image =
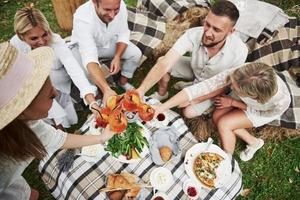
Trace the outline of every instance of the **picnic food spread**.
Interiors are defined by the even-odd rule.
[[[204,184],[209,187],[214,187],[214,181],[217,179],[216,170],[219,166],[222,160],[224,160],[224,158],[218,154],[217,153],[207,152],[203,152],[205,153],[200,153],[196,158],[193,166],[194,172],[197,178]]]

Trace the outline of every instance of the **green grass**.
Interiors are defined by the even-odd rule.
[[[252,161],[246,163],[238,160],[243,173],[243,177],[244,189],[250,189],[248,195],[245,197],[240,197],[237,199],[278,200],[286,200],[284,199],[295,200],[300,199],[300,137],[286,139],[281,142],[275,141],[266,141],[266,145],[260,150]],[[1,30],[0,41],[4,41],[8,40],[14,35],[13,28],[13,17],[16,10],[24,6],[25,3],[32,2],[46,15],[54,32],[60,33],[62,36],[66,36],[68,33],[61,31],[58,26],[56,20],[50,0],[0,0],[0,24]],[[24,173],[24,176],[31,186],[39,190],[40,192],[40,199],[54,199],[47,190],[40,178],[37,169],[38,161],[34,161],[27,169]],[[300,12],[292,8],[299,7],[299,0],[265,0],[278,6],[285,10],[290,15],[298,17],[300,20]],[[133,84],[137,87],[150,69],[149,64],[144,64],[142,68],[139,68],[135,74]],[[73,127],[70,131],[74,130],[80,126],[86,115],[86,112],[79,112],[80,120],[79,125]],[[237,150],[235,157],[238,158],[238,152],[245,147],[242,143],[238,143]],[[136,0],[126,0],[127,5],[135,6]],[[149,93],[153,92],[156,88],[154,87]],[[171,94],[176,93],[172,89]],[[176,81],[172,80],[171,84]]]

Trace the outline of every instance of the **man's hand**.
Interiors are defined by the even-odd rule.
[[[113,96],[118,94],[113,90],[110,88],[102,92],[104,93],[103,98],[103,103],[105,107],[107,102],[107,101],[110,96]]]
[[[117,73],[121,70],[121,62],[119,57],[117,56],[115,56],[112,61],[110,67],[110,71],[111,75],[113,75]]]
[[[228,96],[222,95],[223,96],[218,96],[214,98],[214,104],[216,108],[217,109],[221,109],[229,107],[232,107],[232,103],[234,100],[234,99]]]

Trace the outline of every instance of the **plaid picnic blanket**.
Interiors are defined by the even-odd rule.
[[[282,71],[290,69],[292,67],[300,67],[300,22],[295,17],[290,17],[288,23],[283,27],[278,29],[278,32],[275,36],[270,38],[266,43],[260,45],[260,38],[256,39],[252,39],[247,42],[247,44],[250,50],[247,58],[247,62],[262,62],[267,64],[271,66],[278,71]],[[284,72],[278,72],[278,75],[285,81],[290,92],[292,101],[288,110],[282,115],[280,120],[273,121],[269,124],[294,129],[300,129],[300,89],[296,85],[294,79],[293,81],[286,71]]]
[[[201,6],[208,7],[209,3],[208,2],[210,1],[202,0],[138,0],[137,3],[137,8],[144,10],[146,10],[158,16],[162,16],[169,20],[173,20],[176,16],[182,13],[188,9],[195,6]]]
[[[131,32],[130,37],[131,42],[132,42],[139,47],[143,54],[142,62],[146,60],[147,57],[151,55],[152,50],[156,48],[159,45],[163,38],[165,33],[165,18],[158,16],[157,16],[152,13],[148,11],[141,10],[134,8],[127,7],[128,13],[128,26]]]
[[[110,173],[115,173],[126,172],[135,174],[145,183],[149,182],[150,172],[158,167],[153,162],[149,153],[137,163],[128,164],[119,162],[113,157],[110,154],[106,153],[94,162],[87,162],[83,156],[76,156],[75,161],[72,167],[68,172],[64,172],[58,168],[58,159],[64,152],[64,150],[59,150],[40,163],[39,168],[42,179],[49,190],[56,199],[107,199],[107,198],[105,193],[100,193],[99,189],[105,187],[106,175]],[[180,134],[179,139],[179,143],[182,153],[180,158],[169,162],[164,166],[173,172],[174,182],[166,192],[171,200],[180,200],[189,199],[184,193],[182,188],[183,184],[189,177],[185,172],[184,161],[184,156],[187,150],[197,143],[196,139],[188,129],[183,120],[179,115],[172,111],[168,111],[167,116],[169,120],[169,126],[173,126]],[[228,183],[224,186],[220,188],[211,190],[202,188],[200,192],[202,199],[220,200],[235,199],[242,189],[242,174],[237,162],[233,159],[231,160],[232,170],[232,174]],[[143,190],[143,194],[140,200],[150,200],[153,195],[152,189],[148,188]],[[151,103],[152,99],[148,99],[148,102]]]

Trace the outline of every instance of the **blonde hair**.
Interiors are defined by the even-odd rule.
[[[48,22],[46,18],[41,11],[35,8],[31,7],[26,7],[19,9],[16,13],[14,19],[14,29],[15,33],[19,36],[20,39],[23,39],[23,36],[29,31],[33,28],[38,26],[39,27],[43,29],[47,32],[52,36],[52,31]]]
[[[277,91],[277,81],[276,74],[273,68],[263,63],[249,63],[237,69],[231,74],[229,75],[228,80],[229,83],[236,83],[239,91],[236,91],[238,94],[252,98],[254,98],[260,103],[265,103],[273,96],[274,96]]]

